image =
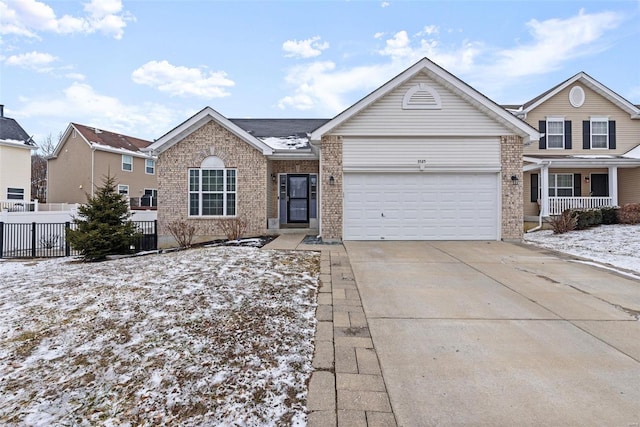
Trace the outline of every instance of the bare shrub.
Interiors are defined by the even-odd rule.
[[[243,218],[238,217],[234,218],[228,218],[219,220],[220,227],[225,235],[229,240],[238,240],[242,237],[245,232],[247,228],[247,221]]]
[[[577,224],[578,220],[578,216],[576,212],[571,210],[567,209],[560,215],[550,217],[550,224],[553,230],[554,234],[562,234],[576,229]]]
[[[190,223],[183,219],[178,220],[171,221],[167,226],[167,228],[173,237],[181,248],[186,248],[191,247],[196,230],[196,226]]]
[[[640,204],[636,203],[632,204],[627,204],[621,207],[618,214],[619,223],[624,224],[640,224]]]

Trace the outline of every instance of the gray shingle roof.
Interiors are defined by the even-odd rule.
[[[14,119],[2,116],[4,117],[0,117],[0,140],[22,141],[25,145],[34,146],[36,145],[29,135],[26,132]]]
[[[313,131],[328,122],[331,119],[228,119],[233,123],[254,136],[260,138],[274,137],[283,138],[294,136],[297,137],[305,137]]]

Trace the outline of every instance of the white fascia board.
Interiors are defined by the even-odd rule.
[[[531,158],[524,158],[524,160],[539,165],[547,165],[551,168],[589,168],[614,166],[621,167],[636,167],[640,166],[640,159],[624,158],[617,157],[615,158],[560,158],[562,159],[552,158],[547,159],[543,158],[538,158],[527,160]]]
[[[210,107],[205,108],[172,130],[167,133],[143,150],[159,154],[171,147],[199,128],[206,124],[211,120],[215,120],[234,134],[259,151],[264,155],[269,155],[273,153],[273,149],[232,122]]]
[[[359,101],[316,130],[311,135],[311,141],[320,141],[322,136],[339,126],[388,93],[413,77],[421,71],[426,70],[437,77],[440,82],[458,94],[466,98],[473,104],[480,106],[496,118],[518,133],[526,143],[539,140],[540,136],[539,131],[512,114],[453,75],[426,58],[424,58]]]
[[[38,148],[37,146],[27,145],[24,141],[10,140],[0,140],[0,145],[6,146],[14,148],[18,148],[25,149],[34,150]]]
[[[592,90],[603,96],[623,110],[630,114],[631,119],[640,118],[640,110],[636,106],[613,91],[588,75],[584,72],[580,72],[556,87],[556,88],[538,100],[533,104],[523,110],[525,114],[533,110],[546,101],[555,96],[560,92],[576,82],[580,81]]]
[[[137,151],[133,151],[121,148],[116,148],[92,142],[90,142],[90,147],[98,151],[102,151],[111,153],[129,155],[133,157],[149,159],[155,159],[158,157],[148,153]]]

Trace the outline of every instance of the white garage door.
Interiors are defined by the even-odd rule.
[[[500,200],[498,196],[498,174],[494,173],[463,174],[445,173],[409,173],[403,174],[377,173],[344,173],[344,225],[343,236],[344,240],[492,240],[498,239],[498,216]]]

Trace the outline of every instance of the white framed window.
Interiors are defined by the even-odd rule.
[[[547,118],[546,133],[547,149],[564,149],[565,134],[564,136],[565,125],[564,118],[551,118]]]
[[[609,146],[609,123],[608,118],[591,118],[590,129],[591,127],[591,149],[607,149]]]
[[[133,171],[133,157],[130,155],[124,155],[123,153],[122,158],[122,170],[125,171]]]
[[[574,197],[574,174],[549,174],[549,197]]]
[[[7,199],[10,200],[24,200],[24,189],[22,188],[14,188],[11,187],[7,188]]]
[[[129,195],[129,187],[130,186],[121,184],[119,185],[118,186],[118,193],[122,195]]]
[[[237,173],[236,169],[228,169],[224,168],[216,169],[203,168],[195,169],[188,170],[189,198],[189,216],[236,216],[237,188]]]
[[[155,160],[151,159],[146,159],[145,162],[145,173],[147,174],[151,174],[151,175],[155,174]]]

